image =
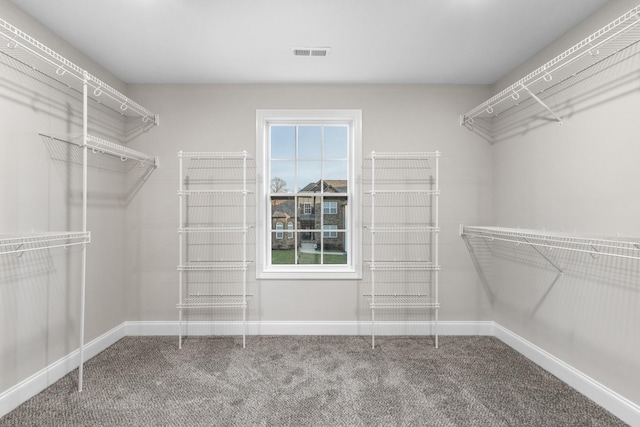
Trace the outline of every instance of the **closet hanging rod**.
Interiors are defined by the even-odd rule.
[[[584,236],[561,232],[552,232],[512,228],[467,226],[460,225],[460,236],[465,237],[469,236],[484,238],[490,241],[494,240],[526,245],[584,253],[596,256],[604,255],[613,257],[640,260],[640,239],[635,240],[615,240],[607,238]]]
[[[557,56],[462,116],[460,124],[464,126],[473,124],[476,117],[482,114],[494,115],[496,106],[506,101],[518,103],[522,101],[519,92],[525,90],[534,84],[543,82],[548,88],[558,83],[553,81],[553,74],[587,56],[595,58],[600,53],[599,49],[618,37],[639,25],[640,5],[634,8]],[[636,36],[631,43],[626,43],[626,47],[638,41]],[[589,62],[598,62],[602,59],[595,59]],[[613,54],[623,49],[619,47]],[[588,68],[591,64],[583,68]],[[543,92],[544,88],[538,92]]]
[[[91,87],[94,99],[99,102],[98,99],[102,94],[106,95],[117,104],[119,105],[119,110],[123,114],[127,111],[131,111],[140,116],[144,122],[152,121],[155,125],[159,125],[159,116],[151,112],[101,80],[37,40],[6,21],[0,18],[0,30],[2,35],[8,40],[7,45],[8,49],[16,49],[18,46],[28,53],[50,65],[54,69],[57,76],[69,75],[76,79],[81,83],[86,80],[87,85]]]

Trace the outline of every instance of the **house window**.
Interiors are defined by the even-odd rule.
[[[337,230],[337,225],[326,225],[325,224],[324,229],[325,230],[323,234],[324,238],[329,238],[334,239],[338,237],[338,233],[335,231],[325,231],[328,230]]]
[[[333,215],[337,214],[337,202],[333,201],[331,202],[324,202],[323,207],[323,211],[324,215]]]
[[[361,112],[357,110],[291,110],[257,110],[256,164],[259,176],[263,177],[258,188],[257,216],[265,221],[258,221],[257,233],[257,278],[318,278],[355,279],[361,277],[360,253],[361,235],[359,174],[361,167]],[[275,218],[287,218],[287,239],[281,240],[283,232]]]
[[[281,222],[277,222],[276,225],[276,239],[283,239],[283,225]]]

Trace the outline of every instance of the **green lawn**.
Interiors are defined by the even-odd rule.
[[[295,251],[292,249],[290,250],[272,250],[272,264],[294,264]],[[320,264],[320,254],[308,253],[299,253],[299,264]],[[347,256],[340,254],[324,254],[324,264],[347,264]]]

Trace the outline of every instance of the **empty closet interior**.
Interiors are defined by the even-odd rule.
[[[494,335],[630,424],[640,421],[640,221],[637,115],[640,105],[640,6],[629,1],[607,2],[593,14],[492,84],[258,82],[164,83],[126,82],[21,9],[18,1],[0,3],[0,375],[0,417],[63,376],[77,369],[77,390],[82,393],[84,363],[125,336],[174,335],[179,349],[193,336],[235,336],[238,348],[248,347],[256,335],[342,335],[368,338],[374,353],[378,336],[413,336],[424,346],[441,347],[443,337],[454,335]],[[291,145],[273,146],[262,156],[257,113],[267,108],[283,115],[325,113],[295,127]],[[340,111],[361,111],[361,130],[346,126],[344,155],[328,149],[337,146]],[[307,276],[260,277],[260,271],[271,266],[302,270]],[[302,146],[310,140],[300,128],[318,129],[317,153]],[[317,56],[297,60],[329,60],[342,54],[337,47]],[[287,127],[291,123],[278,118],[272,125]],[[338,274],[353,265],[352,276]]]

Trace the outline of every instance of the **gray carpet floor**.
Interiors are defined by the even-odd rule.
[[[244,350],[238,337],[191,337],[186,339],[182,350],[177,350],[177,339],[173,337],[126,337],[84,364],[84,392],[76,392],[77,370],[71,373],[0,420],[0,426],[368,426],[615,426],[626,425],[605,410],[493,337],[441,336],[439,349],[434,349],[430,337],[378,337],[376,350],[372,350],[367,337],[261,336],[249,338]]]

